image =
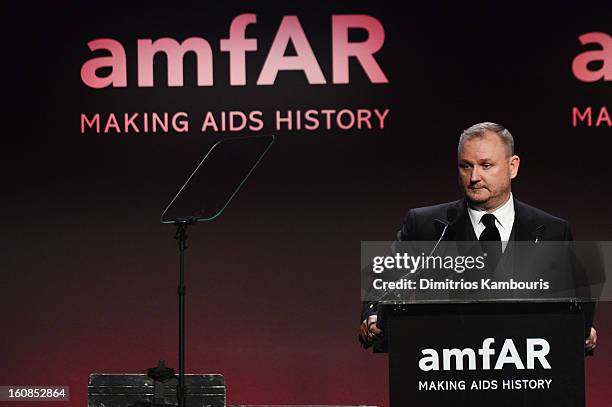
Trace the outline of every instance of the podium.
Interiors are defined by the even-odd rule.
[[[414,303],[391,302],[379,304],[380,323],[385,331],[385,349],[389,355],[390,407],[427,406],[494,406],[583,407],[585,403],[584,368],[584,345],[586,320],[585,311],[590,304],[573,301],[530,301],[517,301]]]
[[[383,333],[382,341],[373,344],[375,352],[389,352],[390,407],[427,406],[490,406],[585,407],[584,363],[586,338],[593,322],[595,303],[599,300],[612,298],[606,278],[612,246],[600,242],[552,241],[535,241],[510,241],[500,259],[489,260],[487,251],[476,241],[440,241],[362,242],[362,300],[365,304],[362,321],[375,312],[378,317],[377,324]]]

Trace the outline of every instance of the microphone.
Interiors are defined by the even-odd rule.
[[[446,215],[447,221],[445,222],[438,220],[440,222],[445,224],[444,228],[440,236],[429,255],[431,256],[435,251],[438,246],[445,236],[448,229],[453,223],[456,220],[458,211],[456,207],[452,206],[447,209]]]
[[[449,223],[450,224],[454,221],[457,216],[458,212],[457,208],[454,206],[452,206],[447,209],[447,220]]]

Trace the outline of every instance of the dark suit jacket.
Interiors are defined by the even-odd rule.
[[[399,241],[438,241],[446,223],[451,222],[443,240],[466,241],[472,241],[477,239],[469,217],[465,200],[459,200],[453,202],[420,208],[412,209],[407,214],[397,235]],[[572,240],[570,225],[567,221],[553,216],[545,212],[514,199],[515,219],[511,234],[510,240],[523,241],[534,241],[537,237],[538,241],[565,241]]]
[[[441,238],[445,225],[449,224],[442,240],[451,241],[477,241],[467,209],[467,204],[465,200],[459,200],[453,202],[413,209],[408,212],[397,234],[397,241],[430,241],[434,242]],[[545,212],[514,199],[515,218],[509,241],[569,241],[573,239],[569,223],[565,220],[553,216]],[[364,303],[361,317],[362,321],[377,311],[376,303]],[[503,256],[510,250],[507,249]]]

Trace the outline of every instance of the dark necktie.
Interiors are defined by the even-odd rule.
[[[500,233],[495,224],[496,219],[494,215],[487,213],[481,218],[481,222],[485,225],[485,229],[481,234],[479,240],[483,251],[487,253],[487,261],[493,270],[496,267],[502,254],[502,245]]]

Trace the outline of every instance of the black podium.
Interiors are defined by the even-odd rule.
[[[503,301],[448,303],[388,303],[380,305],[380,324],[384,325],[386,348],[389,354],[390,407],[427,406],[496,406],[576,407],[585,405],[584,372],[584,350],[585,328],[585,309],[589,305],[574,301],[543,301],[532,300],[516,302]]]

